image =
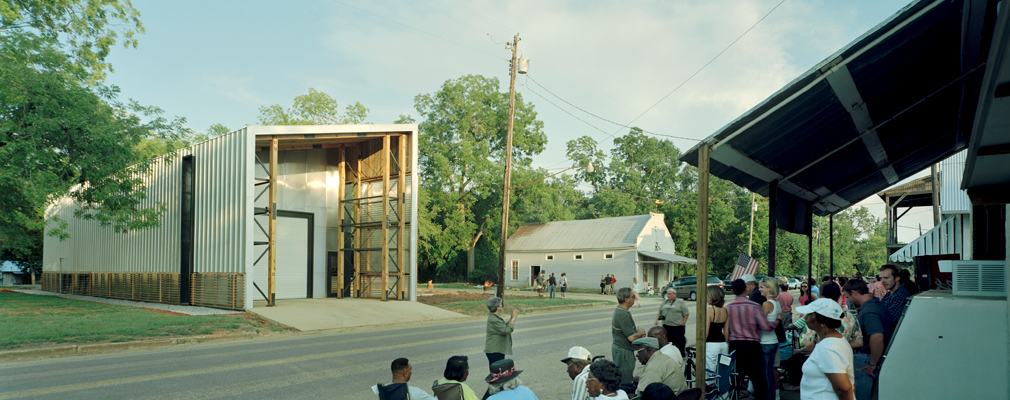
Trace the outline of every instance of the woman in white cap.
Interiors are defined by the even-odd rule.
[[[854,399],[854,373],[852,348],[837,330],[842,324],[843,310],[834,300],[822,298],[814,301],[808,305],[796,307],[797,312],[805,314],[804,320],[808,329],[814,330],[821,339],[817,344],[802,368],[803,376],[800,386],[801,399],[829,399],[850,400]]]

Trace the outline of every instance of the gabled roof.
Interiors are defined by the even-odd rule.
[[[632,216],[593,219],[585,220],[556,221],[545,224],[525,224],[509,237],[507,244],[507,251],[554,251],[602,249],[635,248],[637,244],[637,240],[652,218],[657,215],[662,221],[663,214],[652,214]]]
[[[795,209],[778,209],[779,218],[803,212],[824,216],[844,209],[966,147],[972,127],[997,14],[995,1],[979,0],[917,0],[818,65],[687,152],[681,159],[697,167],[700,145],[712,146],[710,173],[768,197],[776,185],[778,200],[795,205]]]
[[[933,186],[933,181],[932,176],[926,176],[907,183],[903,185],[886,190],[877,194],[885,203],[894,206],[909,207],[930,206],[933,204],[932,192]],[[941,175],[938,171],[938,179]]]

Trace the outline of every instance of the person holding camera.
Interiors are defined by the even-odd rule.
[[[656,319],[654,324],[659,325],[662,321],[662,325],[666,331],[668,340],[681,351],[682,358],[685,354],[686,340],[685,334],[686,325],[690,312],[688,307],[685,301],[678,301],[676,289],[671,286],[666,289],[666,298],[661,305]]]

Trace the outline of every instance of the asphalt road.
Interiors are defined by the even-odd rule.
[[[369,386],[390,381],[389,363],[395,358],[408,357],[414,370],[411,384],[429,391],[432,381],[441,377],[447,358],[453,355],[469,356],[471,374],[467,382],[480,396],[484,391],[488,365],[483,351],[486,321],[482,318],[440,324],[411,326],[400,329],[366,330],[328,334],[312,334],[215,344],[188,345],[165,349],[12,363],[0,366],[0,398],[99,399],[155,398],[162,399],[258,398],[287,399],[314,398],[375,399]],[[610,322],[614,306],[519,316],[513,338],[514,359],[522,381],[542,399],[569,399],[572,384],[561,361],[571,346],[582,345],[595,355],[604,354],[609,360],[611,343]],[[658,297],[643,299],[643,306],[631,310],[636,322],[646,329],[652,325],[660,302]],[[689,344],[693,344],[694,319],[692,315],[687,329]],[[693,311],[695,302],[688,302]]]

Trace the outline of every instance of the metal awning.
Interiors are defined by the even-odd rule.
[[[914,2],[818,65],[687,152],[680,160],[698,166],[699,146],[711,145],[711,173],[767,197],[775,186],[779,202],[786,204],[775,211],[780,220],[813,213],[822,216],[838,212],[920,171],[968,145],[996,17],[996,0],[924,0]]]
[[[639,250],[638,253],[645,256],[673,263],[690,264],[697,264],[697,260],[669,253],[643,251]]]
[[[977,111],[962,183],[962,189],[966,189],[973,203],[992,203],[1005,204],[1010,203],[1010,190],[1007,185],[1010,181],[1010,121],[1010,19],[1007,15],[1007,5],[1004,0],[1003,11],[995,28],[993,50],[989,58],[988,69],[981,88],[979,98],[981,102]]]

